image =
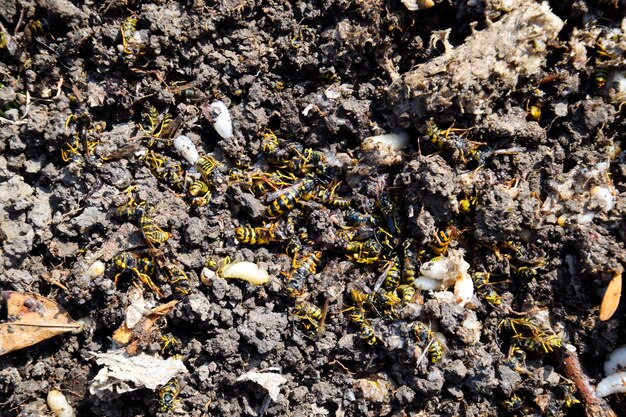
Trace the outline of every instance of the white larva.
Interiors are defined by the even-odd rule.
[[[86,273],[89,278],[95,278],[103,275],[105,270],[105,264],[101,261],[97,261],[93,262],[89,268],[87,269]]]
[[[234,262],[227,265],[221,270],[219,275],[223,278],[235,278],[244,280],[253,285],[261,285],[269,281],[269,275],[266,271],[261,269],[253,262],[241,261],[243,262]]]
[[[454,286],[454,293],[457,299],[457,303],[463,306],[472,300],[474,293],[474,288],[473,281],[469,275],[470,274],[463,274],[460,279],[457,280]]]
[[[420,273],[425,277],[435,280],[443,281],[446,277],[446,273],[448,272],[448,263],[446,258],[442,257],[439,257],[435,259],[428,262],[421,266]]]
[[[423,276],[419,276],[415,281],[415,285],[417,289],[424,291],[431,291],[438,290],[442,289],[442,281],[430,278]]]
[[[398,133],[392,133],[369,137],[364,140],[360,148],[365,151],[398,151],[409,145],[409,135],[405,132],[400,132]]]
[[[190,138],[184,135],[179,135],[173,142],[173,144],[178,153],[191,165],[195,164],[199,160],[199,155],[195,145]]]
[[[623,346],[613,351],[609,356],[604,365],[604,371],[607,376],[615,373],[619,370],[626,369],[626,346]]]
[[[596,395],[599,397],[605,397],[612,394],[621,393],[626,393],[626,372],[618,372],[613,374],[606,377],[599,382],[596,388]]]
[[[204,284],[206,285],[210,285],[211,281],[215,279],[217,276],[215,271],[209,268],[206,267],[202,269],[200,277],[200,281]]]
[[[216,110],[218,114],[214,121],[213,126],[216,131],[222,138],[227,139],[233,136],[232,119],[229,111],[225,104],[221,101],[216,101],[209,106]]]
[[[610,189],[606,187],[596,186],[590,190],[590,194],[591,206],[599,208],[602,211],[606,212],[610,211],[613,207],[614,203],[612,194]]]
[[[62,392],[58,390],[50,390],[47,396],[47,403],[49,407],[56,417],[75,417],[75,413],[73,407],[71,406]]]

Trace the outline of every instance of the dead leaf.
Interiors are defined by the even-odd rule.
[[[616,271],[608,286],[604,295],[600,309],[599,320],[604,321],[610,319],[618,308],[621,295],[622,285],[622,275],[621,271]]]
[[[2,297],[7,306],[8,316],[8,323],[0,323],[0,356],[5,354],[33,345],[50,338],[71,331],[81,330],[82,325],[73,320],[60,305],[38,294],[7,291],[3,291]]]

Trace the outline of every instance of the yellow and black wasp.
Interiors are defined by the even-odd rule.
[[[332,208],[347,209],[350,205],[351,201],[348,198],[338,197],[335,195],[337,187],[341,184],[337,181],[332,181],[327,187],[323,187],[317,192],[315,196],[315,200]]]
[[[350,210],[345,216],[345,221],[347,225],[354,226],[359,226],[363,225],[374,226],[379,226],[381,221],[380,217],[369,214],[362,214],[355,210]]]
[[[211,183],[211,174],[214,170],[220,166],[220,164],[216,159],[209,155],[204,154],[200,157],[196,163],[196,168],[200,174],[201,174],[205,181]]]
[[[490,281],[490,273],[484,272],[475,272],[472,276],[476,290],[480,297],[484,299],[494,306],[499,306],[502,301],[500,297],[497,293],[493,288],[493,285]]]
[[[184,121],[180,116],[173,118],[173,116],[167,113],[161,118],[157,109],[153,106],[148,106],[144,114],[149,123],[149,127],[142,127],[142,129],[147,136],[147,146],[150,148],[154,147],[158,144],[166,146],[172,146],[172,139]]]
[[[167,276],[167,281],[176,292],[184,296],[189,294],[191,290],[191,281],[185,272],[179,266],[171,264],[173,265],[167,265],[164,269],[164,271]]]
[[[300,182],[289,187],[278,191],[269,195],[266,200],[268,204],[266,207],[266,212],[268,216],[273,217],[279,216],[293,209],[299,200],[313,190],[316,185],[316,180],[312,177],[308,177]]]
[[[245,244],[252,245],[262,245],[270,243],[274,240],[274,233],[271,224],[270,227],[237,227],[235,230],[235,236],[238,241]]]
[[[151,290],[159,297],[163,296],[160,290],[152,280],[151,275],[155,274],[157,270],[157,266],[151,258],[147,257],[142,257],[136,254],[125,251],[114,256],[112,260],[116,268],[119,272],[115,275],[114,282],[116,285],[119,276],[125,273],[130,273]]]
[[[295,307],[293,312],[294,316],[300,319],[305,330],[311,330],[317,331],[323,314],[321,309],[313,304],[309,302],[299,302]]]
[[[181,390],[179,378],[174,377],[163,386],[159,391],[159,403],[158,412],[166,412],[171,410]]]
[[[433,145],[441,149],[447,149],[453,153],[453,159],[458,162],[467,163],[469,158],[475,158],[478,150],[485,143],[476,142],[467,138],[467,132],[472,129],[459,129],[451,127],[444,129],[439,128],[432,120],[426,123],[426,134]]]
[[[373,329],[367,320],[362,310],[357,308],[352,311],[349,315],[349,320],[353,323],[359,327],[359,334],[362,339],[365,340],[368,345],[372,346],[377,344],[378,338],[375,333]]]
[[[168,239],[172,237],[172,234],[162,229],[158,226],[154,224],[153,220],[147,215],[143,215],[140,219],[140,227],[143,235],[146,241],[150,247],[160,244],[165,243]]]
[[[437,338],[429,326],[419,321],[417,321],[413,327],[413,333],[423,349],[427,349],[431,363],[436,363],[442,360],[444,348],[441,342]]]
[[[306,281],[309,275],[315,274],[322,257],[322,251],[315,251],[308,254],[303,255],[300,260],[297,260],[297,255],[293,258],[291,271],[287,276],[286,290],[290,297],[294,298],[298,298],[304,293]]]
[[[448,225],[445,229],[440,229],[434,233],[433,241],[430,245],[433,252],[437,255],[446,255],[451,241],[455,238],[459,236],[461,232],[457,228],[452,225]]]

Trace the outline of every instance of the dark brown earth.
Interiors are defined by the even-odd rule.
[[[247,2],[227,1],[92,2],[0,0],[3,46],[0,50],[0,290],[33,291],[61,304],[73,318],[86,322],[83,333],[63,335],[0,358],[0,416],[50,416],[45,400],[50,389],[61,389],[80,416],[137,416],[158,414],[159,392],[145,389],[119,394],[90,395],[89,386],[100,368],[90,353],[114,350],[113,333],[124,322],[131,286],[130,274],[123,274],[116,286],[113,258],[122,251],[153,255],[160,265],[179,265],[192,281],[188,295],[182,295],[162,277],[152,277],[166,295],[161,299],[144,286],[144,297],[154,303],[181,300],[139,347],[145,354],[180,357],[190,372],[180,376],[182,391],[170,414],[248,416],[419,416],[584,415],[583,400],[563,368],[563,346],[574,346],[592,384],[602,379],[605,356],[626,342],[624,302],[608,321],[599,321],[599,307],[609,279],[626,264],[626,170],[624,148],[624,63],[624,1],[552,1],[537,19],[519,11],[532,6],[514,1],[441,1],[430,9],[411,12],[399,1]],[[311,199],[280,217],[294,220],[294,236],[306,233],[299,257],[315,250],[323,254],[316,273],[305,276],[305,300],[328,310],[321,331],[306,330],[286,289],[292,261],[281,242],[250,247],[235,240],[235,227],[268,223],[265,198],[234,179],[233,170],[277,172],[261,142],[271,128],[286,148],[290,142],[325,153],[326,174],[316,173],[319,187],[331,179],[341,180],[335,195],[350,199],[351,209],[383,217],[376,238],[391,240],[372,265],[360,265],[346,257],[345,238],[348,212]],[[464,306],[425,291],[390,317],[368,306],[365,315],[377,338],[373,347],[359,336],[359,325],[350,321],[351,289],[378,291],[377,280],[407,243],[424,263],[433,257],[434,236],[451,223],[460,231],[449,247],[463,249],[472,274],[490,271],[493,285],[477,289],[475,298]],[[147,145],[145,112],[151,107],[182,122],[177,134],[188,135],[200,151],[222,163],[211,177],[212,196],[206,206],[192,205],[189,195],[157,177],[143,158]],[[135,185],[134,199],[152,204],[151,220],[174,236],[154,251],[149,250],[137,224],[113,217],[114,208],[128,201],[123,190]],[[271,274],[269,283],[256,287],[239,280],[199,280],[205,261],[227,257],[256,263]],[[529,317],[560,341],[551,349],[527,349],[525,362],[510,356],[514,335],[506,320]],[[363,151],[360,144],[368,137],[403,130],[411,140],[401,152]],[[287,378],[275,402],[256,384],[236,380],[250,370],[269,370]],[[431,326],[442,345],[442,359],[434,364],[411,328],[418,320]],[[216,133],[209,104],[221,99],[232,115],[234,135],[226,140]],[[195,170],[164,140],[154,149],[191,176]],[[518,44],[509,50],[499,29],[509,16],[521,16],[511,36]],[[452,129],[441,148],[429,141],[428,123]],[[106,264],[105,275],[90,279],[83,273],[96,259]],[[160,334],[179,338],[180,346],[162,353]],[[74,160],[63,162],[62,151],[79,138]],[[594,197],[594,186],[605,189],[614,203],[610,206]],[[613,396],[606,398],[617,415],[626,415],[624,403]],[[121,30],[129,17],[137,26],[125,40]],[[392,214],[384,212],[384,198],[397,195]],[[496,306],[484,297],[488,288],[502,301]],[[561,25],[541,20],[552,12]],[[459,208],[465,199],[474,203],[468,212]]]

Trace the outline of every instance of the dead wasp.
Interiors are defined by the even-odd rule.
[[[136,27],[138,20],[136,16],[131,16],[126,18],[120,27],[120,34],[123,48],[122,52],[127,55],[135,55],[139,50],[139,46],[134,36],[136,31]]]
[[[140,256],[130,252],[121,252],[113,257],[112,259],[116,268],[119,272],[115,275],[114,282],[116,285],[119,276],[127,272],[129,272],[152,291],[159,297],[163,296],[160,290],[152,280],[153,279],[149,276],[155,274],[156,266],[151,258]]]
[[[607,82],[608,72],[607,62],[613,59],[613,54],[608,53],[602,42],[603,34],[600,34],[596,40],[594,50],[595,54],[594,67],[595,65],[594,77],[594,81],[598,89],[601,89],[605,87]]]
[[[562,341],[551,329],[547,330],[542,329],[538,322],[534,319],[530,317],[524,317],[522,318],[508,318],[501,320],[498,326],[498,332],[503,328],[509,329],[512,333],[511,339],[512,341],[512,346],[518,346],[534,352],[542,350],[546,353],[552,352],[556,348],[562,347]]]
[[[452,239],[460,235],[460,231],[453,226],[449,225],[444,229],[440,229],[434,233],[433,243],[429,244],[432,250],[436,255],[446,255],[450,243]]]
[[[167,281],[172,287],[175,291],[182,295],[187,295],[190,293],[191,281],[187,275],[179,266],[175,265],[168,265],[163,269],[168,277]]]
[[[415,287],[411,285],[405,284],[401,284],[395,290],[401,300],[403,305],[414,302],[417,296],[417,291]]]
[[[163,386],[159,391],[159,403],[158,412],[166,412],[171,410],[181,390],[179,378],[174,377]]]
[[[304,286],[309,275],[315,274],[318,266],[321,260],[322,255],[321,251],[316,251],[302,256],[300,260],[297,260],[297,254],[292,261],[292,267],[290,272],[287,276],[287,281],[286,286],[288,294],[293,298],[297,298],[304,293]]]
[[[196,179],[191,184],[188,189],[189,194],[194,197],[206,197],[208,194],[210,197],[210,191],[209,186],[206,182],[202,180]]]
[[[417,321],[413,327],[413,331],[416,338],[422,347],[427,350],[430,358],[430,362],[434,364],[438,362],[442,359],[444,350],[443,346],[432,331],[430,327],[421,322]]]
[[[454,159],[459,162],[467,163],[469,158],[474,158],[477,151],[484,144],[470,140],[466,137],[466,133],[471,129],[458,129],[451,127],[444,129],[439,128],[432,120],[426,123],[426,134],[432,144],[438,148],[443,148],[452,151]]]
[[[502,301],[500,297],[497,293],[493,288],[490,282],[490,274],[486,272],[475,272],[472,276],[476,290],[480,297],[484,299],[494,306],[500,305]]]
[[[374,287],[374,291],[378,291],[381,286],[389,291],[393,291],[400,284],[401,274],[400,262],[398,256],[394,256],[391,260],[387,261],[387,266],[384,268],[382,273]]]
[[[411,249],[412,244],[412,240],[406,240],[403,244],[403,251],[402,268],[401,283],[409,285],[413,285],[416,275],[418,267],[419,258],[413,249]]]
[[[320,308],[309,302],[301,302],[296,305],[293,312],[294,316],[298,318],[302,321],[303,327],[307,330],[312,329],[317,330],[319,324],[322,317],[322,311]]]
[[[368,322],[364,315],[362,310],[356,308],[349,316],[350,321],[355,324],[359,327],[359,335],[368,345],[372,346],[377,343],[378,339],[373,329]]]
[[[266,207],[266,214],[271,217],[276,217],[285,213],[293,209],[298,201],[305,195],[313,190],[316,184],[316,179],[309,177],[300,182],[289,187],[271,194],[267,198],[268,205]]]
[[[270,154],[274,152],[278,149],[279,145],[279,141],[277,137],[272,130],[266,128],[264,134],[262,135],[261,142],[262,149],[265,154]]]
[[[519,410],[523,405],[524,400],[519,396],[515,393],[507,399],[503,401],[502,402],[502,406],[509,412],[513,412]]]
[[[328,187],[321,188],[315,196],[315,200],[332,208],[347,209],[352,201],[348,199],[335,196],[336,189],[341,183],[337,181],[333,181]]]
[[[371,265],[377,262],[381,261],[380,257],[383,247],[376,239],[369,239],[363,242],[359,241],[348,242],[344,244],[343,249],[344,250],[349,253],[348,258],[358,264],[365,265]]]
[[[211,182],[210,174],[217,168],[221,165],[216,159],[209,155],[204,154],[200,157],[196,163],[196,168],[206,181]]]
[[[345,216],[346,224],[353,226],[367,225],[372,226],[380,226],[380,218],[376,216],[369,214],[364,214],[360,213],[355,210],[350,210]]]
[[[262,245],[270,243],[274,238],[274,234],[271,227],[237,227],[235,230],[235,235],[236,239],[242,243],[250,245]]]
[[[183,121],[180,116],[173,118],[173,116],[167,113],[161,118],[157,110],[154,106],[148,106],[143,116],[149,121],[149,127],[142,126],[142,130],[146,133],[148,140],[147,145],[150,149],[158,144],[162,144],[166,146],[171,146],[171,140],[181,126]]]
[[[160,244],[165,243],[168,239],[172,237],[172,234],[162,229],[158,226],[154,224],[153,220],[146,215],[142,215],[140,219],[140,227],[143,235],[149,245]]]
[[[125,221],[139,221],[144,214],[149,211],[149,207],[146,202],[135,203],[130,201],[129,203],[121,205],[115,208],[113,213],[114,217],[120,220]]]

